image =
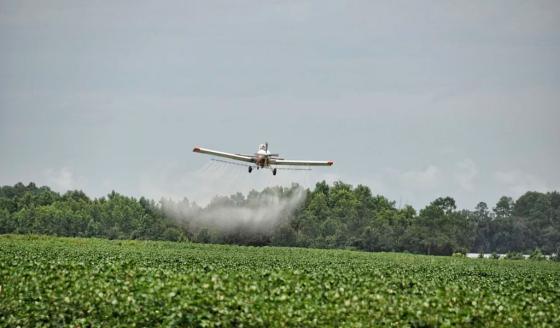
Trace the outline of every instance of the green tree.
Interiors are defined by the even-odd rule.
[[[492,219],[491,214],[486,203],[484,202],[479,202],[476,207],[474,211],[470,213],[469,217],[474,225],[474,229],[476,230],[474,238],[474,244],[471,250],[480,252],[489,251],[491,248],[491,241],[493,232],[492,227]]]
[[[5,208],[0,208],[0,234],[5,234],[14,232],[15,228],[15,223],[12,218],[10,212]]]
[[[513,201],[511,197],[503,196],[502,196],[497,203],[493,210],[496,216],[496,218],[500,219],[507,218],[511,216],[513,211],[513,205],[514,205]]]

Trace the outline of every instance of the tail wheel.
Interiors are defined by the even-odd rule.
[[[277,170],[275,167],[272,171],[273,175],[275,176],[277,172]]]
[[[248,168],[248,172],[251,173],[252,172],[252,168],[250,165]]]

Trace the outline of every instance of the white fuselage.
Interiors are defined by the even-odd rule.
[[[270,155],[271,155],[270,151],[267,150],[267,145],[262,144],[264,145],[260,145],[258,150],[255,154],[256,158],[255,157],[255,162],[257,166],[262,168],[269,165],[269,161],[268,160]]]

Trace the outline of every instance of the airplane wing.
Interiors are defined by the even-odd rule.
[[[247,155],[236,154],[218,151],[208,149],[200,147],[196,147],[193,149],[193,153],[194,152],[212,155],[231,159],[236,160],[253,163],[254,161],[254,157]]]
[[[270,162],[271,165],[282,165],[303,166],[332,166],[334,162],[332,161],[317,161],[295,160],[273,159],[271,159]]]

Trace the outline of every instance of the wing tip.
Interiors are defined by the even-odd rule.
[[[334,163],[334,161],[330,160],[332,161],[329,161],[327,162],[329,166],[332,166]]]
[[[200,152],[200,147],[197,146],[193,148],[193,152]]]

